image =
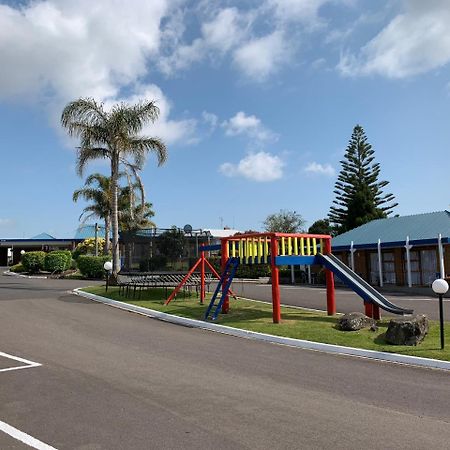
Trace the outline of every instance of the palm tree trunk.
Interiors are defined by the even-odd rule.
[[[105,219],[105,241],[104,254],[107,255],[110,253],[111,247],[111,239],[110,235],[111,227],[111,218],[109,214]]]
[[[111,162],[111,180],[112,202],[112,215],[111,219],[112,225],[112,260],[113,264],[112,275],[116,280],[120,267],[119,244],[118,242],[119,238],[119,234],[118,230],[119,226],[118,221],[118,190],[117,181],[119,169],[119,161],[117,153],[113,151]]]

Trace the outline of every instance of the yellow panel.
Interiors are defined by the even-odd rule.
[[[231,241],[231,257],[233,257],[233,259],[236,255],[236,243],[235,241]]]
[[[264,251],[265,249],[264,256],[264,262],[267,263],[268,263],[269,247],[269,241],[267,237],[265,237],[264,240]]]
[[[302,256],[306,255],[305,254],[304,243],[304,239],[302,236],[300,239],[301,255]]]
[[[288,237],[288,241],[287,242],[288,247],[287,249],[289,257],[291,254],[292,256],[292,238],[290,237]]]
[[[258,250],[259,262],[261,262],[263,255],[263,243],[262,238],[258,238]]]
[[[298,252],[298,238],[296,237],[292,240],[294,240],[294,254],[296,255],[300,254]]]
[[[317,253],[317,249],[316,238],[312,238],[313,251],[313,255],[316,255]]]
[[[324,251],[324,240],[322,239],[320,239],[320,253],[322,253],[323,255]]]
[[[280,252],[281,256],[285,256],[285,238],[283,237],[281,237],[281,248],[279,250],[279,254]],[[280,251],[281,249],[281,253]]]
[[[311,252],[310,243],[310,238],[308,238],[310,237],[306,238],[306,250],[307,256],[310,256]]]

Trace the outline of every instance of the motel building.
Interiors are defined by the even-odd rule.
[[[335,255],[367,281],[374,286],[404,286],[408,287],[421,286],[430,286],[436,278],[450,278],[450,211],[444,211],[436,212],[375,220],[338,236],[332,239],[332,250]]]

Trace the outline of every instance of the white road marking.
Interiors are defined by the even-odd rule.
[[[44,443],[33,437],[11,426],[4,422],[0,421],[0,431],[2,431],[15,439],[20,441],[31,447],[32,447],[38,450],[58,450],[50,445]]]
[[[0,352],[0,357],[3,357],[26,364],[24,365],[18,366],[1,369],[0,368],[0,372],[4,372],[8,371],[24,369],[41,366],[41,364],[39,363],[28,360],[2,352]]]

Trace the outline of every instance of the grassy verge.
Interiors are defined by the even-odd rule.
[[[282,307],[282,324],[272,324],[272,309],[270,304],[241,300],[231,299],[230,310],[229,314],[219,316],[217,323],[241,329],[312,341],[387,352],[445,360],[450,361],[450,323],[446,323],[446,340],[448,347],[444,350],[440,350],[439,326],[438,322],[430,321],[430,332],[423,342],[416,347],[402,346],[393,346],[386,343],[384,337],[389,319],[380,320],[378,331],[361,330],[354,332],[343,332],[336,328],[337,318],[328,316],[324,313],[318,313],[296,308]],[[142,299],[127,298],[119,294],[118,288],[111,287],[106,294],[104,286],[96,286],[83,289],[84,291],[132,304],[179,316],[202,320],[207,305],[201,305],[197,297],[193,295],[184,298],[181,294],[167,306],[164,305],[165,295],[165,289],[153,289],[142,293]]]

